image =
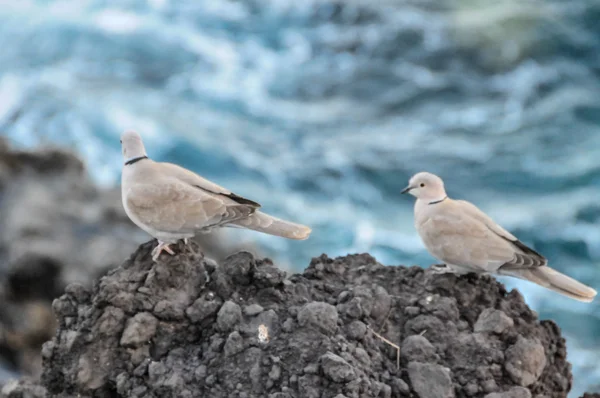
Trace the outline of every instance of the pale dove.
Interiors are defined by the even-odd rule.
[[[409,184],[402,192],[411,194],[417,198],[414,210],[416,228],[427,250],[435,257],[445,263],[443,266],[436,266],[434,270],[442,272],[467,273],[471,272],[507,275],[530,281],[564,295],[580,301],[588,302],[592,301],[597,292],[593,289],[547,266],[547,259],[534,250],[528,247],[494,221],[474,205],[466,201],[449,199],[446,193],[442,179],[435,175],[422,171],[411,178]]]
[[[157,260],[162,251],[174,254],[169,245],[183,238],[186,243],[188,239],[202,232],[208,232],[213,228],[227,226],[250,229],[273,235],[300,240],[307,239],[312,229],[305,226],[278,219],[259,211],[260,205],[253,201],[243,198],[220,186],[215,184],[188,170],[174,164],[155,162],[148,158],[142,139],[137,132],[127,131],[121,135],[122,152],[125,160],[122,172],[122,202],[127,215],[135,224],[158,240],[158,246],[152,251],[153,259]]]

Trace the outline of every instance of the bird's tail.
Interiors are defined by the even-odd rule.
[[[240,227],[290,239],[300,240],[304,240],[308,238],[311,232],[310,228],[306,226],[282,220],[258,211],[249,217],[232,222],[228,225]]]
[[[591,302],[597,293],[594,289],[583,284],[547,266],[543,266],[534,268],[524,269],[499,270],[501,274],[508,275],[533,282],[544,287],[574,299],[585,302]]]

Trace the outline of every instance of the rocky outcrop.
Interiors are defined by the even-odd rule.
[[[52,300],[62,294],[66,285],[75,282],[89,284],[108,269],[118,266],[137,245],[147,237],[137,233],[121,211],[118,192],[98,190],[89,179],[83,163],[74,155],[58,149],[47,149],[34,152],[10,150],[0,139],[0,303],[0,362],[13,371],[38,377],[41,371],[41,345],[53,336],[56,325],[51,306]]]
[[[150,252],[155,242],[144,243],[123,265],[108,272],[90,289],[75,283],[52,305],[58,318],[57,335],[43,347],[44,367],[42,383],[52,397],[268,397],[272,398],[431,397],[566,397],[572,382],[564,341],[553,321],[539,321],[516,290],[509,293],[491,277],[440,275],[418,268],[383,266],[367,254],[331,259],[324,255],[314,259],[304,273],[288,277],[268,260],[260,260],[243,251],[229,257],[218,265],[204,259],[197,245],[179,246],[177,256],[162,256],[157,264],[151,260]]]
[[[99,190],[89,178],[83,162],[70,152],[51,148],[34,151],[12,150],[0,137],[0,304],[0,387],[9,379],[21,375],[39,376],[41,372],[41,345],[55,334],[56,323],[51,306],[52,300],[63,294],[65,286],[75,282],[91,287],[92,281],[123,262],[140,243],[148,239],[147,235],[129,221],[121,205],[120,190]],[[217,236],[201,236],[203,247],[212,249],[206,254],[221,259],[236,246]]]

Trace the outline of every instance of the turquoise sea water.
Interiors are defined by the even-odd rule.
[[[125,129],[134,128],[142,134],[153,158],[176,162],[261,203],[266,212],[309,224],[315,230],[310,241],[292,242],[253,233],[236,232],[236,236],[255,241],[267,254],[300,270],[323,251],[333,256],[368,251],[385,264],[431,264],[434,260],[425,252],[412,224],[412,199],[398,195],[412,173],[427,170],[443,176],[450,196],[471,200],[523,240],[547,256],[554,267],[600,290],[600,3],[593,1],[494,2],[476,1],[382,1],[286,0],[18,1],[0,0],[0,132],[21,148],[51,143],[73,148],[84,156],[94,178],[104,186],[118,185],[121,163],[118,135]],[[586,390],[600,391],[600,303],[577,303],[525,282],[502,279],[511,287],[518,287],[541,318],[556,319],[567,339],[575,380],[572,398]]]

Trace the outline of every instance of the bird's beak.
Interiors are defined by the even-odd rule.
[[[414,187],[411,187],[410,185],[408,186],[400,192],[402,193],[400,194],[406,194],[410,192]]]

